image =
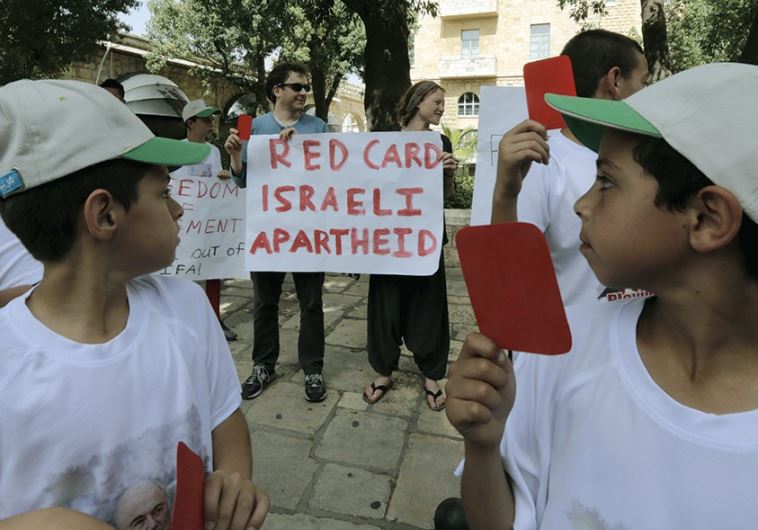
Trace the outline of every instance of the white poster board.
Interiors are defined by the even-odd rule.
[[[193,280],[236,278],[250,278],[244,265],[245,243],[244,238],[246,195],[244,189],[239,189],[232,179],[221,180],[210,171],[206,173],[185,174],[175,172],[170,182],[172,196],[185,210],[179,221],[179,233],[180,241],[173,264],[162,270],[160,274],[186,277]]]
[[[482,86],[480,96],[479,119],[476,172],[472,202],[471,225],[483,225],[490,224],[492,200],[492,195],[496,178],[496,173],[498,154],[498,145],[503,134],[528,117],[524,87],[488,86]]]
[[[431,275],[438,269],[443,233],[443,185],[441,135],[433,132],[386,132],[382,133],[295,134],[288,142],[271,135],[254,135],[248,144],[247,185],[246,266],[251,271],[313,272],[318,271],[415,275]]]

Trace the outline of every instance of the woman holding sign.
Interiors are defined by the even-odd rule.
[[[441,251],[438,271],[429,276],[370,275],[368,310],[368,354],[370,365],[378,373],[373,382],[364,388],[363,399],[368,403],[376,403],[393,387],[392,373],[398,368],[400,346],[403,342],[412,353],[423,377],[423,387],[430,410],[439,411],[445,407],[445,396],[437,381],[445,377],[449,347],[449,327],[444,256]],[[416,82],[405,94],[398,105],[398,119],[403,131],[429,131],[431,125],[438,125],[444,112],[445,91],[434,81]],[[453,187],[453,176],[457,163],[452,154],[452,145],[449,138],[442,134],[444,197],[448,196]],[[443,226],[442,242],[448,243]]]

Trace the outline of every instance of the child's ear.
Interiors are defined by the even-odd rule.
[[[701,188],[689,203],[688,208],[691,215],[690,220],[690,242],[693,249],[699,252],[706,253],[714,251],[727,246],[735,239],[741,227],[743,211],[738,199],[728,190],[720,186],[712,185]]]
[[[83,220],[88,232],[93,238],[103,241],[110,240],[115,232],[121,211],[123,207],[115,201],[111,193],[103,189],[95,189],[88,197],[85,202],[83,210]]]

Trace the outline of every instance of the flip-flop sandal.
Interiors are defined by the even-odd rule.
[[[378,385],[373,382],[370,385],[372,391],[370,395],[374,395],[376,391],[382,392],[378,397],[372,400],[366,392],[366,389],[364,389],[362,395],[364,402],[370,404],[374,404],[380,401],[393,386],[393,381],[388,382],[390,383],[384,385],[380,384]]]
[[[434,392],[424,387],[427,399],[426,400],[427,404],[432,411],[438,412],[443,410],[446,406],[446,402],[441,405],[437,405],[437,399],[442,396],[443,392],[441,388],[435,392]],[[431,406],[428,399],[429,396],[431,396],[436,406],[434,407]]]

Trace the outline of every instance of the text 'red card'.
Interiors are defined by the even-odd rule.
[[[527,63],[523,70],[528,112],[530,119],[540,122],[547,129],[557,129],[565,127],[565,123],[560,113],[547,105],[544,98],[546,93],[550,93],[571,96],[576,96],[576,90],[571,61],[568,56],[563,55],[556,57]]]
[[[480,331],[494,341],[500,349],[504,349],[546,354],[562,354],[571,350],[571,336],[549,251],[542,233],[532,223],[513,223],[465,227],[457,232],[456,241],[465,282]]]
[[[238,135],[241,140],[249,140],[251,135],[252,129],[253,116],[248,114],[242,114],[238,116],[237,125]]]
[[[195,453],[183,442],[179,442],[177,449],[177,462],[176,493],[173,508],[171,530],[204,530],[204,492],[205,468],[201,457]]]

